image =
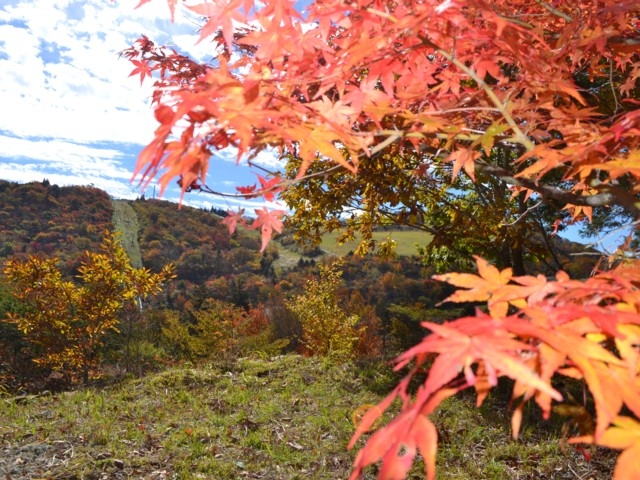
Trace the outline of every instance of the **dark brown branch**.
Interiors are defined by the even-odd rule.
[[[516,178],[513,173],[505,169],[479,160],[475,165],[477,172],[496,177],[509,184],[529,189],[538,193],[546,200],[564,205],[568,204],[577,206],[600,207],[617,204],[621,206],[635,218],[640,217],[640,202],[623,190],[613,185],[603,184],[594,186],[600,193],[588,195],[582,195],[570,192],[558,187],[542,183],[526,178]]]

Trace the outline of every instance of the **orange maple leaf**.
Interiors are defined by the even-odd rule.
[[[237,213],[230,210],[227,213],[229,214],[220,222],[228,227],[229,234],[233,234],[236,229],[238,224],[245,224],[244,215],[244,209],[240,209]]]
[[[476,317],[467,317],[442,325],[426,322],[421,324],[435,333],[426,337],[416,346],[408,350],[399,357],[396,369],[401,368],[414,358],[430,353],[438,354],[429,370],[429,374],[424,387],[430,392],[436,391],[458,376],[459,372],[464,372],[467,385],[475,386],[477,379],[471,367],[474,363],[482,361],[490,385],[495,386],[499,375],[505,375],[524,383],[535,390],[539,390],[559,401],[563,397],[537,374],[520,356],[520,352],[534,350],[532,346],[515,339],[513,334],[506,329],[505,325],[522,324],[522,331],[534,331],[534,327],[515,317],[503,320],[497,320],[479,311]]]
[[[611,425],[601,436],[597,441],[592,435],[583,436],[575,438],[569,440],[569,443],[595,443],[598,445],[623,451],[618,457],[612,480],[637,480],[640,476],[640,463],[637,458],[640,458],[640,423],[638,420],[624,416],[619,416],[614,419]]]
[[[453,167],[452,178],[455,178],[462,168],[466,172],[473,181],[475,181],[475,160],[481,156],[481,152],[476,151],[465,148],[458,148],[444,160],[448,162],[453,162]]]
[[[459,290],[450,296],[446,298],[443,302],[449,301],[458,303],[465,302],[469,302],[488,301],[489,308],[492,315],[496,317],[502,317],[506,316],[508,309],[508,302],[496,297],[499,300],[492,300],[492,297],[509,283],[512,278],[512,269],[508,268],[501,271],[496,268],[480,257],[475,256],[478,268],[479,275],[463,273],[450,273],[432,276],[434,279],[447,282],[458,287],[468,288],[468,290]]]
[[[261,228],[261,237],[262,241],[261,252],[264,252],[273,234],[274,229],[278,233],[282,232],[283,225],[280,219],[285,213],[283,210],[274,210],[268,211],[266,207],[261,208],[263,209],[254,209],[258,217],[252,224],[250,228],[253,229]]]
[[[438,437],[436,427],[428,417],[442,401],[458,392],[460,388],[453,388],[443,389],[430,396],[423,395],[425,391],[423,386],[418,389],[418,397],[424,401],[408,405],[395,419],[372,435],[365,446],[358,452],[350,480],[355,480],[360,478],[362,471],[366,466],[382,460],[383,464],[380,471],[379,478],[399,479],[404,478],[410,469],[418,449],[422,455],[425,467],[425,475],[428,480],[435,480],[436,453]],[[367,429],[383,411],[387,409],[399,393],[406,388],[410,377],[405,377],[399,386],[381,403],[367,423]],[[348,449],[352,448],[364,431],[359,427],[351,440]],[[374,411],[370,410],[363,419],[363,423],[369,413]]]
[[[255,193],[260,194],[268,201],[275,201],[275,193],[282,191],[282,187],[278,187],[282,182],[281,178],[276,176],[270,179],[266,179],[260,175],[257,175],[259,181],[261,185],[261,189]]]

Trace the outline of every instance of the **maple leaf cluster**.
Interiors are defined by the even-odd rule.
[[[423,326],[432,331],[423,341],[400,356],[395,369],[401,369],[414,361],[412,370],[383,402],[365,415],[350,445],[354,444],[399,396],[403,402],[403,410],[395,420],[375,433],[358,455],[352,478],[356,478],[367,465],[382,460],[393,475],[385,478],[400,478],[406,474],[419,447],[424,458],[428,478],[435,478],[435,451],[437,443],[434,426],[427,417],[443,399],[465,388],[475,388],[480,406],[501,375],[514,379],[512,427],[514,438],[518,436],[525,403],[533,399],[542,410],[544,418],[549,418],[553,400],[562,401],[563,397],[552,385],[551,379],[557,375],[583,380],[593,396],[597,416],[594,430],[587,435],[572,439],[571,442],[586,442],[625,450],[618,462],[614,478],[637,478],[640,472],[636,459],[628,450],[637,452],[640,429],[640,354],[638,347],[640,339],[640,270],[636,261],[582,281],[571,280],[563,271],[553,281],[541,276],[512,276],[511,269],[499,270],[477,257],[478,274],[451,273],[435,277],[462,288],[445,300],[455,302],[486,301],[489,313],[477,312],[475,316],[461,318],[443,325],[424,321]],[[415,374],[424,371],[426,360],[432,360],[426,379],[412,400],[408,384]],[[413,432],[408,438],[395,430],[406,428]],[[620,415],[624,405],[636,418]],[[515,313],[508,315],[509,307],[513,307]]]
[[[454,177],[465,175],[474,183],[482,175],[508,184],[514,196],[533,198],[569,211],[574,222],[591,218],[594,208],[618,206],[637,223],[640,216],[640,37],[638,1],[623,0],[613,3],[594,0],[543,2],[466,0],[349,1],[315,0],[302,15],[289,0],[215,0],[185,7],[204,17],[199,41],[212,41],[213,61],[203,65],[143,37],[122,54],[135,65],[132,74],[154,82],[153,100],[158,127],[148,146],[141,152],[135,172],[145,183],[158,176],[163,189],[177,177],[184,191],[195,184],[202,190],[218,151],[229,148],[237,150],[238,162],[270,149],[280,155],[285,167],[296,164],[292,178],[259,178],[261,187],[239,187],[238,196],[271,199],[294,184],[342,169],[354,176],[391,149],[397,155],[419,155],[422,163],[412,171],[417,182],[434,168],[449,166]],[[380,478],[403,478],[420,449],[429,478],[434,478],[437,435],[429,416],[442,400],[464,388],[476,388],[480,403],[501,375],[514,380],[512,429],[517,436],[524,400],[534,400],[548,417],[554,401],[563,401],[550,382],[557,375],[583,380],[596,404],[595,430],[577,440],[622,449],[614,478],[640,478],[634,458],[640,451],[639,302],[640,264],[622,253],[623,265],[579,283],[558,272],[555,280],[513,274],[477,259],[477,274],[450,273],[437,278],[462,288],[449,301],[486,302],[488,311],[442,325],[424,322],[431,335],[398,358],[398,368],[414,363],[414,369],[380,405],[363,416],[351,447],[397,397],[403,402],[401,414],[370,437],[356,458],[354,479],[371,463],[382,461]],[[258,209],[252,227],[261,229],[263,250],[273,233],[281,230],[281,210]],[[427,379],[414,395],[409,392],[409,380],[430,359]],[[231,233],[245,219],[240,211],[224,219]],[[593,101],[603,88],[610,91],[608,102]],[[491,155],[497,148],[508,153],[500,163]],[[321,161],[328,166],[323,173],[311,169]],[[173,16],[178,0],[167,0]],[[623,406],[634,416],[621,417]]]

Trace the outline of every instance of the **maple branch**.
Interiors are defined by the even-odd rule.
[[[444,50],[438,48],[438,52],[451,62],[458,68],[465,73],[480,86],[491,101],[514,132],[516,139],[528,152],[535,148],[535,144],[524,134],[508,111],[505,104],[502,103],[495,93],[484,80],[480,78],[474,70],[468,67],[462,62]]]
[[[526,178],[516,178],[513,173],[501,167],[489,164],[483,161],[476,161],[475,166],[477,171],[481,173],[497,177],[511,185],[525,188],[534,191],[542,196],[546,200],[551,200],[566,205],[597,207],[610,206],[608,205],[617,204],[621,206],[636,218],[640,217],[640,202],[635,198],[620,188],[607,184],[596,185],[595,188],[601,191],[600,193],[588,195],[581,195],[567,191],[561,188],[538,182],[534,180]]]
[[[275,193],[281,191],[285,188],[310,179],[320,177],[325,177],[329,174],[344,167],[341,165],[335,165],[333,166],[321,171],[307,174],[299,178],[284,180],[268,188],[258,190],[246,193],[230,193],[214,190],[204,183],[200,184],[198,190],[203,192],[209,194],[226,198],[235,198],[250,199],[259,197],[269,193]],[[262,167],[252,164],[253,167],[258,167],[267,173],[274,175],[274,173]],[[376,152],[392,143],[388,139],[383,142],[387,144],[381,148],[376,150]]]
[[[427,134],[420,132],[403,132],[396,130],[380,130],[373,132],[373,136],[389,136],[392,140],[388,139],[372,148],[370,151],[371,154],[375,154],[401,138],[417,138],[421,139],[428,138],[436,138],[440,140],[448,140],[452,138],[457,140],[470,142],[475,141],[482,137],[482,133],[460,134],[452,135],[444,133],[430,132]],[[353,136],[369,136],[371,132],[355,132]],[[496,136],[497,139],[502,139],[502,136]]]
[[[398,140],[403,137],[403,135],[398,131],[393,130],[391,131],[382,131],[386,133],[381,133],[390,135],[385,140],[378,144],[374,147],[370,149],[369,155],[371,156],[374,155]],[[406,137],[410,135],[405,135]]]
[[[432,111],[428,113],[436,115],[442,114],[444,115],[450,113],[462,112],[477,111],[483,111],[500,113],[499,109],[492,107],[464,107],[460,108],[454,108],[442,110]]]
[[[640,218],[628,224],[621,226],[610,231],[605,235],[590,243],[585,245],[585,247],[594,247],[599,244],[602,244],[606,239],[618,234],[622,231],[626,229],[630,229],[639,225],[640,225]],[[588,253],[576,253],[570,255],[583,255]],[[606,248],[603,247],[603,250],[607,253],[611,252],[607,252]]]
[[[607,39],[607,44],[612,44],[633,45],[640,45],[640,37],[636,36],[632,37],[612,36]]]
[[[502,222],[500,225],[506,227],[513,226],[517,224],[521,221],[533,211],[539,207],[543,204],[543,201],[539,201],[534,205],[530,207],[525,211],[515,220],[513,222],[507,223]]]
[[[520,177],[516,178],[514,173],[495,165],[490,164],[482,160],[477,160],[475,164],[476,171],[499,178],[508,184],[528,189],[537,192],[546,200],[550,200],[566,205],[601,207],[616,204],[621,206],[634,217],[640,218],[640,201],[635,197],[619,187],[611,184],[599,183],[591,183],[590,187],[597,189],[600,193],[589,195],[580,195],[561,188],[539,182],[531,179]],[[402,137],[396,130],[380,130],[375,135],[388,135],[390,136],[371,150],[376,153]],[[480,135],[469,135],[461,134],[454,137],[460,140],[473,140],[480,137]],[[419,132],[411,132],[404,135],[404,138],[418,137],[423,138],[427,136]],[[433,154],[431,147],[421,146],[418,150],[424,153]],[[441,139],[450,138],[445,134],[434,133],[433,137]],[[434,156],[441,156],[442,151],[438,150]]]
[[[570,23],[573,22],[573,18],[570,16],[558,10],[542,0],[535,0],[536,2],[537,3],[553,14],[565,20]]]
[[[247,199],[254,198],[259,196],[259,192],[247,193],[230,193],[222,192],[215,190],[211,189],[207,184],[201,184],[198,190],[203,192],[209,194],[225,198],[238,198]]]
[[[640,45],[640,36],[628,36],[614,35],[607,38],[606,41],[607,45],[626,45],[631,46],[636,45]],[[501,18],[519,26],[532,30],[536,29],[536,26],[526,21],[504,15],[497,15]],[[556,40],[561,37],[561,33],[550,31],[551,30],[543,30],[543,36]]]
[[[621,109],[615,89],[613,81],[613,56],[610,60],[609,73],[609,84],[615,105],[615,108],[614,113],[618,112]]]
[[[529,29],[535,29],[535,26],[525,21],[515,18],[500,14],[497,16],[512,23]]]

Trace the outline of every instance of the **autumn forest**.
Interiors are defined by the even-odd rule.
[[[209,447],[202,447],[202,436],[184,471],[200,467],[211,476],[236,445],[257,463],[236,460],[219,478],[239,478],[239,470],[265,478],[305,478],[314,471],[322,478],[538,478],[612,477],[616,480],[640,479],[640,235],[640,8],[637,1],[562,1],[406,0],[312,1],[303,7],[287,0],[233,0],[186,3],[175,0],[142,0],[137,9],[167,3],[171,19],[183,8],[200,18],[193,40],[211,46],[211,60],[197,60],[144,34],[120,54],[149,96],[156,130],[139,155],[133,175],[141,184],[177,185],[183,193],[262,201],[258,208],[200,211],[149,198],[122,202],[88,187],[60,188],[46,181],[22,185],[0,182],[2,255],[6,258],[2,288],[2,380],[8,393],[86,389],[122,375],[143,379],[159,370],[184,379],[185,366],[211,369],[190,371],[189,378],[215,378],[209,388],[238,373],[243,385],[224,389],[229,395],[249,391],[266,406],[265,392],[250,388],[286,371],[279,362],[319,361],[329,377],[351,381],[328,408],[316,406],[329,392],[293,394],[280,384],[292,413],[241,418]],[[255,172],[255,182],[225,193],[209,188],[225,152]],[[310,436],[319,441],[338,434],[342,449],[334,463],[295,456],[312,448],[301,443]],[[316,416],[305,412],[338,412],[341,404],[350,411],[347,431],[336,418],[316,430],[289,439],[296,417],[306,429]],[[451,473],[461,459],[478,456],[478,472]],[[247,399],[203,411],[236,412],[253,404]],[[587,246],[562,239],[567,229],[598,241]],[[268,152],[280,165],[269,169],[252,160]],[[470,403],[481,418],[457,425]],[[290,425],[269,442],[258,435],[276,431],[281,418]],[[311,389],[320,375],[304,373],[296,382]],[[554,444],[557,450],[528,451],[527,433],[538,449]],[[495,446],[487,433],[498,423],[502,429]],[[466,454],[455,449],[468,441],[473,446]],[[161,440],[148,434],[149,450]],[[191,439],[192,426],[180,430]],[[509,453],[484,450],[499,446]],[[191,394],[168,395],[172,401]],[[354,248],[336,253],[346,243]]]

